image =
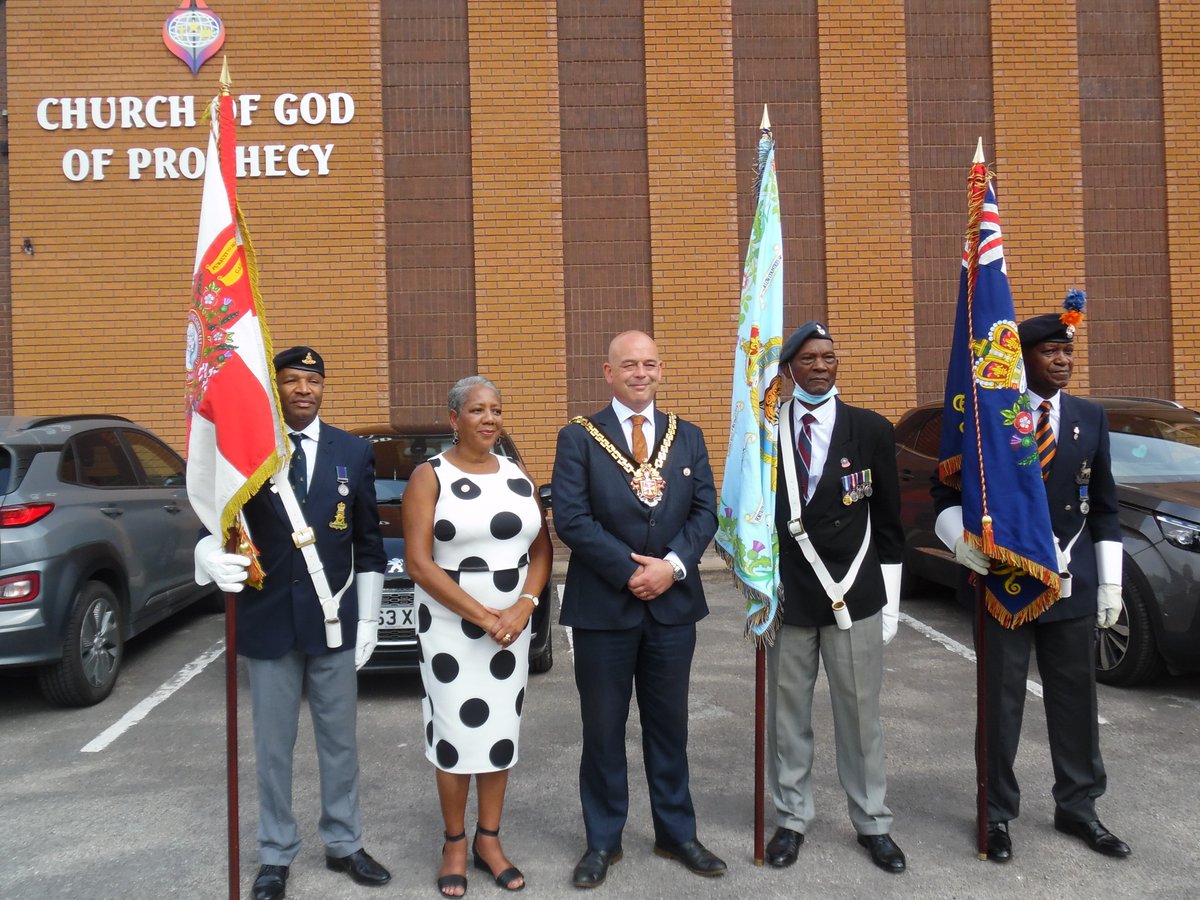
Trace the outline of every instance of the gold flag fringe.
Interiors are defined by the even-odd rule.
[[[773,646],[780,621],[777,608],[777,613],[773,620],[768,620],[770,608],[770,598],[761,591],[749,585],[736,575],[734,557],[721,544],[714,544],[716,553],[729,569],[739,593],[749,602],[758,603],[761,608],[758,612],[748,615],[743,637],[757,647]],[[766,631],[759,635],[754,629],[767,625]],[[782,605],[782,590],[777,598]]]
[[[1003,627],[1014,629],[1037,617],[1060,599],[1061,583],[1059,574],[1027,558],[1002,547],[993,546],[990,551],[985,549],[985,539],[968,531],[964,536],[964,540],[1003,564],[1009,565],[1040,581],[1047,587],[1034,602],[1015,614],[1009,611],[995,596],[991,590],[985,590],[988,610]]]

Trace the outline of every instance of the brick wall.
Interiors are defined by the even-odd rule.
[[[183,336],[195,251],[201,181],[128,177],[127,150],[163,146],[177,152],[208,141],[199,113],[216,92],[221,60],[210,61],[196,77],[162,45],[162,22],[171,8],[131,20],[117,43],[95,41],[94,22],[64,0],[6,5],[12,232],[34,243],[35,256],[19,255],[11,278],[14,406],[18,412],[61,413],[101,410],[123,414],[152,426],[178,448],[185,442]],[[239,130],[239,145],[334,143],[327,176],[242,178],[238,192],[259,256],[262,287],[275,346],[309,342],[324,354],[329,371],[325,416],[335,424],[350,425],[381,419],[387,406],[378,4],[358,0],[332,5],[299,0],[280,18],[277,5],[250,1],[222,10],[234,94],[261,93],[263,101],[251,124]],[[194,95],[197,121],[194,128],[42,129],[34,117],[41,98],[129,96],[144,99],[157,95]],[[353,120],[343,125],[280,125],[271,111],[275,97],[287,93],[347,91],[357,104]],[[73,148],[113,148],[113,161],[102,180],[69,181],[63,174],[62,159]]]

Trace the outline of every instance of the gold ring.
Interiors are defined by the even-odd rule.
[[[511,641],[512,639],[512,635],[510,634],[506,634],[505,636],[505,640],[507,641]]]

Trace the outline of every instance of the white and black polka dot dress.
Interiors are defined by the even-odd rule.
[[[425,690],[423,706],[427,758],[440,769],[459,774],[500,771],[517,762],[520,719],[528,674],[529,628],[504,649],[483,630],[444,607],[418,586],[416,590],[421,673]],[[501,456],[497,474],[463,473],[440,455],[431,460],[440,488],[434,516],[433,558],[471,597],[494,609],[506,609],[519,599],[529,561],[529,548],[541,528],[540,509],[531,483],[518,466]]]

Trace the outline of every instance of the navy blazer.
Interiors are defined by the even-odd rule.
[[[326,644],[323,614],[302,553],[292,542],[292,529],[282,502],[269,481],[244,507],[245,516],[265,573],[263,590],[245,588],[238,596],[237,653],[253,658],[276,659],[295,647],[312,656],[333,652]],[[367,441],[322,422],[313,470],[302,512],[316,534],[316,546],[333,595],[357,572],[385,572],[386,562],[376,501],[373,448]],[[359,606],[353,582],[341,598],[339,609],[343,640],[340,652],[355,648]],[[337,466],[345,467],[349,493],[343,497],[338,491]],[[344,504],[345,529],[333,528],[340,504]]]
[[[716,493],[702,431],[693,424],[678,418],[676,435],[662,470],[666,488],[658,505],[649,508],[636,497],[627,474],[580,424],[569,424],[559,431],[552,481],[554,526],[561,540],[571,549],[560,620],[563,625],[588,629],[626,629],[638,625],[647,611],[661,624],[693,624],[708,614],[698,564],[716,531]],[[634,552],[660,558],[671,551],[679,555],[688,575],[650,603],[637,598],[626,587],[638,565],[629,555]],[[622,453],[629,447],[616,413],[610,404],[590,419]],[[655,437],[660,446],[667,429],[667,416],[655,409]],[[651,450],[652,460],[659,448]]]
[[[836,398],[836,415],[828,454],[811,500],[804,506],[802,519],[815,549],[835,580],[844,578],[866,534],[869,509],[871,543],[857,577],[844,598],[854,622],[880,611],[886,600],[881,564],[897,564],[903,561],[904,534],[900,516],[900,496],[893,426],[887,419],[870,410],[849,405]],[[790,505],[783,462],[778,465],[776,508],[780,577],[783,590],[782,621],[790,626],[821,627],[835,624],[831,601],[787,526]],[[871,469],[872,495],[844,505],[841,478]],[[780,447],[780,452],[792,452],[800,468],[796,447]]]
[[[1098,541],[1121,541],[1118,500],[1112,473],[1107,416],[1098,404],[1061,392],[1060,413],[1055,456],[1045,483],[1050,516],[1054,533],[1063,549],[1079,533],[1071,552],[1072,593],[1069,598],[1059,600],[1037,618],[1040,623],[1096,615],[1098,579],[1094,543]],[[961,494],[937,482],[932,490],[938,513],[951,506],[961,504]],[[1091,470],[1088,496],[1089,512],[1085,515],[1079,508],[1081,494],[1079,482],[1086,463]],[[959,598],[973,604],[974,590],[967,586],[965,574],[959,585]]]

